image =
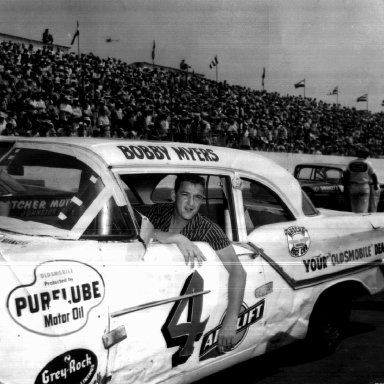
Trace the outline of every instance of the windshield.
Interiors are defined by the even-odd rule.
[[[40,224],[44,224],[64,230],[71,230],[84,212],[103,189],[104,185],[99,176],[86,165],[73,156],[45,150],[15,148],[0,161],[0,218],[5,217],[19,220],[20,224],[17,228],[17,232],[28,234],[34,228]],[[9,229],[4,226],[7,221],[2,220],[1,229]],[[15,224],[10,230],[15,231]]]

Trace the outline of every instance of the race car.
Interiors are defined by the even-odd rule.
[[[310,348],[327,352],[336,348],[349,317],[351,300],[359,294],[376,294],[384,289],[382,262],[384,251],[384,214],[361,214],[317,210],[303,192],[297,180],[286,170],[255,152],[196,144],[86,138],[17,138],[5,137],[0,144],[4,154],[0,161],[0,359],[0,383],[5,384],[33,383],[37,384],[152,383],[182,383],[195,381],[220,370],[301,339],[306,339]],[[216,253],[206,242],[195,242],[207,259],[200,265],[186,265],[180,249],[174,244],[163,244],[153,239],[146,214],[154,203],[170,202],[176,176],[183,173],[203,175],[206,182],[204,202],[200,210],[226,232],[247,275],[244,299],[238,316],[236,340],[231,350],[220,354],[217,341],[227,306],[228,272]]]
[[[342,210],[349,210],[349,205],[345,198],[343,180],[343,173],[347,167],[342,165],[315,163],[302,163],[295,166],[294,173],[295,178],[299,181],[302,188],[310,198],[317,208],[318,207]]]
[[[301,163],[295,166],[294,173],[295,178],[298,180],[302,188],[310,198],[316,207],[347,211],[351,210],[347,192],[344,187],[343,180],[343,175],[347,167],[346,165],[339,164],[317,163]],[[380,212],[384,211],[384,184],[380,182],[380,196],[377,209]]]

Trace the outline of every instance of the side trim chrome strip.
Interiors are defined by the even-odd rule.
[[[203,291],[196,292],[189,294],[183,295],[169,298],[150,302],[135,306],[124,309],[111,313],[111,318],[117,317],[137,311],[165,304],[176,301],[187,299],[198,296],[206,294],[212,292],[209,290],[205,290]]]

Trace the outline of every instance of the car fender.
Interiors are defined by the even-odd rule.
[[[0,382],[10,384],[24,382],[45,383],[52,382],[53,378],[75,382],[91,383],[94,379],[105,375],[107,360],[107,354],[102,344],[102,336],[108,327],[108,308],[105,298],[105,285],[103,277],[91,263],[91,258],[97,261],[98,255],[96,242],[84,242],[78,243],[48,239],[41,241],[29,241],[24,237],[6,235],[2,239],[0,255],[1,281],[0,299],[3,304],[0,309],[0,358],[4,361],[11,355],[15,361],[23,362],[23,369],[11,369],[5,364],[0,365]]]

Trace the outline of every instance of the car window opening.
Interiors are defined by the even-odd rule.
[[[120,176],[124,184],[124,189],[132,207],[135,210],[140,214],[146,216],[152,205],[156,203],[172,203],[171,192],[174,188],[174,184],[177,174],[151,174],[150,178],[144,174],[127,174]],[[228,176],[206,175],[202,175],[206,181],[204,201],[200,208],[199,213],[209,218],[223,229],[231,240],[238,240],[237,228],[235,224],[235,218],[233,201],[232,196],[228,195],[230,188],[226,188],[226,193],[224,193],[224,185],[230,185],[230,179]]]
[[[248,179],[242,179],[242,190],[244,215],[247,234],[248,234],[258,227],[265,225],[294,220],[294,217],[284,204],[275,193],[265,186],[258,182]]]
[[[71,230],[86,210],[105,187],[100,177],[86,165],[74,157],[44,150],[16,148],[3,157],[0,166],[0,215],[28,222],[28,224],[21,227],[23,233],[28,234],[28,227],[37,227],[38,223],[47,224],[60,229]]]

